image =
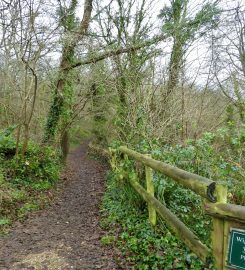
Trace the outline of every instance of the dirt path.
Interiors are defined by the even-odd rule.
[[[68,166],[70,171],[68,180],[63,193],[49,208],[31,215],[23,224],[16,225],[12,232],[7,237],[0,237],[0,270],[57,270],[74,269],[78,270],[89,269],[107,269],[109,270],[118,269],[112,259],[112,251],[106,249],[100,243],[100,239],[102,232],[98,225],[98,208],[103,190],[103,182],[105,169],[96,161],[87,158],[87,144],[83,144],[81,147],[70,154],[68,160]]]

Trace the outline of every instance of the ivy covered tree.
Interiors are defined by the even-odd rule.
[[[140,47],[152,34],[152,29],[155,27],[150,19],[152,16],[152,8],[154,5],[154,1],[117,0],[102,9],[103,1],[97,1],[97,9],[103,11],[99,13],[96,19],[101,37],[101,40],[111,47],[138,47],[138,50],[131,50],[124,54],[120,54],[116,55],[111,58],[111,65],[113,72],[113,78],[114,82],[111,88],[114,92],[116,97],[113,104],[116,108],[114,123],[117,128],[118,133],[121,138],[127,139],[128,129],[135,130],[137,125],[139,127],[142,116],[142,101],[144,97],[142,94],[142,85],[147,81],[151,80],[151,74],[149,62],[152,58],[159,54],[159,50],[155,47],[149,45],[158,43],[157,39],[154,43]]]
[[[60,22],[63,27],[65,36],[63,44],[62,52],[57,78],[56,86],[54,90],[53,98],[48,115],[46,125],[44,137],[44,142],[51,142],[54,138],[58,126],[62,119],[63,121],[67,112],[69,117],[69,113],[64,110],[66,103],[72,100],[73,94],[73,87],[74,82],[73,77],[73,73],[75,61],[75,50],[77,46],[79,41],[83,39],[87,32],[89,25],[91,17],[92,9],[92,0],[86,0],[84,4],[84,14],[81,22],[78,24],[75,16],[75,12],[78,4],[78,0],[72,0],[69,7],[66,9],[60,5]]]
[[[191,0],[172,0],[170,6],[165,6],[161,11],[159,17],[163,19],[163,32],[168,34],[168,36],[172,38],[173,43],[172,47],[170,60],[168,68],[168,79],[166,89],[166,99],[170,94],[175,89],[179,82],[181,73],[183,66],[185,55],[187,49],[194,41],[203,36],[209,31],[218,25],[219,19],[220,10],[217,6],[217,2],[211,3],[206,3],[201,5],[201,9],[195,12],[189,8]],[[193,17],[192,13],[196,13]]]

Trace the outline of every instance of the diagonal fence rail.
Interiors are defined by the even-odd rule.
[[[216,182],[207,178],[191,173],[152,158],[148,155],[142,154],[121,145],[117,150],[109,149],[111,160],[111,166],[114,170],[117,166],[117,153],[123,154],[125,158],[131,158],[145,165],[146,189],[141,186],[136,175],[130,177],[128,173],[128,179],[131,185],[140,196],[148,203],[149,219],[153,227],[156,223],[156,212],[162,217],[176,235],[184,242],[186,246],[196,254],[204,263],[208,267],[212,255],[215,260],[215,265],[217,270],[239,269],[245,269],[245,206],[227,204],[227,187],[222,185],[216,184]],[[190,189],[205,199],[203,205],[207,215],[211,216],[213,221],[212,242],[212,246],[211,250],[174,214],[163,204],[154,197],[153,171],[157,171],[169,177],[184,187]],[[239,239],[238,248],[233,248],[236,239]],[[237,232],[244,236],[244,238],[240,237],[234,238]]]

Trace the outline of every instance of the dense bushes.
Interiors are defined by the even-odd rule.
[[[137,163],[129,160],[127,161],[121,160],[117,170],[111,173],[110,175],[106,194],[104,198],[103,207],[106,218],[105,219],[110,225],[119,226],[121,229],[116,242],[128,257],[129,260],[134,262],[137,269],[191,269],[188,260],[193,257],[176,238],[170,234],[163,221],[160,221],[154,231],[148,224],[145,204],[135,193],[125,180],[121,181],[124,169],[132,173],[135,167],[139,174],[142,170]],[[150,153],[152,157],[183,169],[212,179],[228,186],[228,198],[231,203],[245,205],[244,161],[245,129],[243,126],[239,131],[231,134],[229,129],[221,129],[214,133],[206,133],[198,140],[188,140],[185,144],[169,145],[161,145],[157,140],[149,142],[143,141],[135,145],[128,146],[142,153]],[[173,212],[210,247],[210,234],[212,225],[211,220],[204,212],[202,206],[201,198],[197,195],[189,190],[183,188],[172,180],[159,173],[154,173],[154,181],[156,196],[163,203]],[[201,263],[198,259],[191,263],[193,269],[201,269]],[[144,186],[144,175],[141,175],[141,181]],[[114,148],[121,143],[115,143]]]
[[[205,133],[199,140],[187,140],[185,144],[169,145],[159,146],[159,142],[155,141],[150,143],[144,141],[133,147],[138,151],[151,153],[152,157],[158,160],[161,160],[190,172],[192,172],[211,179],[228,186],[229,196],[230,202],[237,204],[245,205],[245,184],[244,180],[245,172],[244,168],[245,162],[244,158],[245,146],[245,128],[243,125],[235,134],[235,132],[231,135],[229,129],[221,129],[214,133]],[[163,177],[161,182],[166,184],[169,180],[166,182]]]
[[[16,156],[15,153],[16,142],[12,134],[14,129],[10,128],[0,132],[0,206],[0,231],[6,225],[10,223],[17,218],[22,218],[29,212],[39,208],[48,201],[48,197],[52,195],[48,191],[56,182],[58,180],[60,167],[60,158],[56,151],[51,147],[38,145],[33,142],[30,143],[27,152],[23,155],[20,154]]]
[[[35,144],[31,143],[24,157],[20,156],[11,158],[4,161],[5,170],[10,182],[19,185],[29,185],[33,186],[40,185],[41,189],[41,183],[48,183],[52,184],[56,181],[58,177],[59,165],[59,159],[56,152],[53,148],[46,146],[42,147]]]

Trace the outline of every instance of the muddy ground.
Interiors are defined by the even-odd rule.
[[[100,243],[100,239],[103,234],[102,230],[99,226],[99,206],[104,187],[105,167],[97,161],[90,159],[87,155],[88,146],[86,142],[82,146],[69,154],[67,169],[65,173],[66,180],[62,192],[58,198],[54,200],[50,207],[32,214],[27,220],[22,223],[15,223],[12,231],[9,235],[0,237],[0,270],[57,270],[74,269],[78,270],[89,269],[105,269],[107,270],[120,269],[113,260],[113,255],[114,251],[104,246]]]

